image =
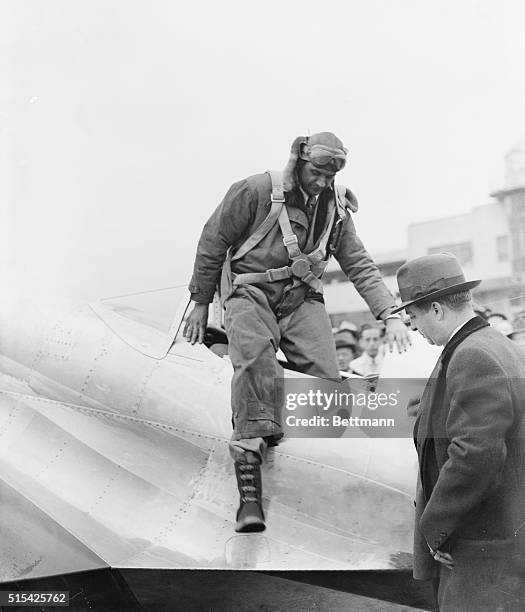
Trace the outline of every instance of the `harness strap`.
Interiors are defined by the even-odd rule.
[[[322,260],[312,265],[311,272],[317,277],[321,277],[326,268],[328,264],[328,260]]]
[[[311,254],[305,254],[299,249],[297,237],[293,231],[284,202],[285,203],[282,172],[268,171],[272,181],[271,208],[267,216],[251,236],[243,243],[232,257],[231,261],[241,258],[252,249],[263,239],[278,220],[283,237],[283,241],[291,261],[291,265],[256,273],[240,273],[233,280],[233,285],[265,283],[295,278],[308,285],[319,293],[323,293],[323,283],[317,275],[321,275],[327,264],[325,260],[327,245],[336,213],[341,214],[340,208],[344,198],[345,188],[337,186],[334,190],[335,202],[330,214],[326,229],[317,248]]]
[[[330,213],[329,221],[325,233],[324,233],[318,246],[313,252],[307,255],[308,259],[314,264],[316,264],[324,259],[326,254],[326,248],[330,235],[336,211],[336,207],[335,204]]]
[[[272,187],[271,199],[272,203],[278,201],[284,203],[285,199],[284,192],[283,175],[283,171],[276,171],[270,170],[266,172],[270,175]]]
[[[233,282],[234,285],[259,283],[264,282],[271,282],[288,279],[292,276],[291,266],[285,266],[285,267],[267,270],[266,272],[256,273],[243,273],[236,276]]]
[[[294,277],[299,279],[313,288],[317,293],[323,293],[323,288],[322,281],[313,274],[308,268],[308,264],[305,260],[301,259],[288,266],[274,269],[270,269],[265,272],[257,273],[246,273],[238,274],[233,281],[233,285],[252,284],[285,280]],[[295,263],[302,263],[306,264],[306,270],[302,276],[293,268]]]
[[[298,241],[297,237],[293,231],[286,208],[283,207],[279,215],[279,223],[283,237],[283,242],[287,250],[289,256],[292,260],[303,255],[302,251],[298,248]]]
[[[270,210],[267,216],[256,229],[239,248],[231,258],[230,261],[234,261],[241,258],[252,249],[265,237],[275,224],[284,206],[285,199],[282,176],[282,172],[268,171],[272,181],[271,206]]]
[[[336,206],[340,219],[344,220],[346,216],[346,187],[342,185],[336,185],[334,189],[335,200]]]

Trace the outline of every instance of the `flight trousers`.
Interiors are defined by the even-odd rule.
[[[305,373],[316,377],[340,380],[330,321],[323,303],[307,299],[293,312],[280,319],[274,313],[264,292],[253,285],[245,285],[238,287],[225,303],[225,327],[229,342],[229,354],[234,370],[231,387],[232,422],[234,428],[230,450],[234,459],[240,451],[247,450],[261,454],[264,447],[258,437],[271,445],[283,436],[281,420],[283,401],[283,369],[275,355],[280,347],[288,361]]]

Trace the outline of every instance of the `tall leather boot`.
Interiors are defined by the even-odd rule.
[[[241,459],[234,462],[235,470],[240,498],[240,504],[237,513],[235,531],[241,533],[260,532],[265,530],[264,514],[262,507],[262,484],[260,467],[261,463],[257,455],[250,451],[245,451]]]

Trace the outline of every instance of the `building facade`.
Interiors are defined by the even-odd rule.
[[[324,299],[333,327],[337,327],[342,321],[347,320],[352,322],[359,326],[366,322],[375,321],[366,303],[361,297],[342,271],[336,261],[332,258],[323,277],[324,285]],[[397,292],[396,271],[407,259],[407,252],[403,250],[373,255],[374,260],[380,271],[387,286],[395,296]]]
[[[407,231],[407,250],[373,255],[388,287],[396,296],[397,288],[395,277],[396,269],[408,259],[432,253],[449,252],[457,256],[469,279],[481,278],[484,282],[473,292],[476,304],[505,314],[510,318],[525,308],[525,140],[510,149],[505,158],[505,182],[503,188],[491,194],[492,200],[488,203],[474,207],[470,212],[442,218],[409,224]],[[325,300],[333,325],[337,326],[343,319],[359,324],[372,319],[365,303],[337,266],[337,262],[332,262],[326,271],[325,286]]]

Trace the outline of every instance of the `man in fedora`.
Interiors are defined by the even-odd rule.
[[[414,430],[419,466],[416,498],[414,548],[414,578],[432,580],[437,608],[443,612],[469,611],[524,610],[525,474],[525,384],[525,355],[507,338],[492,328],[473,311],[470,290],[482,281],[467,281],[456,258],[449,254],[433,254],[409,261],[398,270],[397,277],[402,303],[396,310],[405,309],[411,320],[412,329],[419,331],[428,342],[445,347],[422,395]]]

